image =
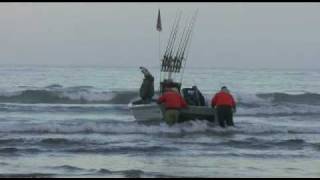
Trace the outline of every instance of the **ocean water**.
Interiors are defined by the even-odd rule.
[[[320,70],[305,70],[235,69],[194,68],[186,69],[183,81],[184,88],[195,84],[205,94],[207,102],[222,85],[227,85],[239,104],[234,119],[236,127],[223,129],[203,121],[196,120],[168,127],[165,123],[149,124],[137,123],[128,108],[128,102],[138,97],[138,92],[143,76],[137,67],[60,67],[38,66],[1,66],[0,71],[0,177],[167,177],[320,177]],[[150,68],[156,82],[159,82],[159,69]]]

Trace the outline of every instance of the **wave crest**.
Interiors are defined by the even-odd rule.
[[[100,91],[91,86],[84,86],[66,87],[56,84],[42,88],[28,87],[24,87],[25,89],[17,91],[1,92],[0,95],[0,103],[36,103],[59,104],[128,104],[130,101],[138,96],[138,92],[130,91],[118,91],[116,92]]]
[[[286,103],[303,104],[316,105],[320,105],[320,94],[312,93],[295,94],[277,93],[267,93],[263,94],[257,94],[257,98],[258,97],[265,99],[268,99],[272,101],[274,103]]]

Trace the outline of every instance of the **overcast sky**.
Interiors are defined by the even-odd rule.
[[[190,16],[198,8],[199,12],[195,27],[188,59],[187,66],[245,68],[320,68],[320,3],[159,3],[109,3],[0,3],[0,64],[70,65],[126,66],[158,66],[158,34],[156,28],[157,11],[160,7],[163,29],[161,35],[162,49],[165,47],[173,20],[178,9],[182,10],[184,15]]]

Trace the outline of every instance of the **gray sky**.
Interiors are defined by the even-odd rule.
[[[75,65],[124,66],[158,66],[158,33],[155,28],[158,7],[161,11],[163,30],[161,34],[162,49],[164,48],[168,39],[170,28],[177,10],[182,10],[184,14],[189,16],[198,8],[199,12],[192,40],[187,66],[245,68],[320,68],[320,3],[158,3],[109,3],[0,3],[0,64]]]

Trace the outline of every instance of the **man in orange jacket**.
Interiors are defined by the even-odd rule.
[[[224,128],[226,125],[230,126],[234,126],[233,117],[233,112],[237,111],[236,110],[236,104],[234,99],[232,95],[230,94],[228,89],[226,88],[228,87],[223,86],[220,92],[216,93],[211,102],[212,107],[216,109],[217,116],[218,120],[220,126]]]
[[[166,87],[165,92],[162,96],[160,96],[158,100],[158,104],[164,103],[165,109],[164,118],[167,124],[171,126],[172,125],[178,122],[179,119],[180,109],[185,108],[187,107],[187,103],[179,93],[178,91],[173,88],[167,88]]]

